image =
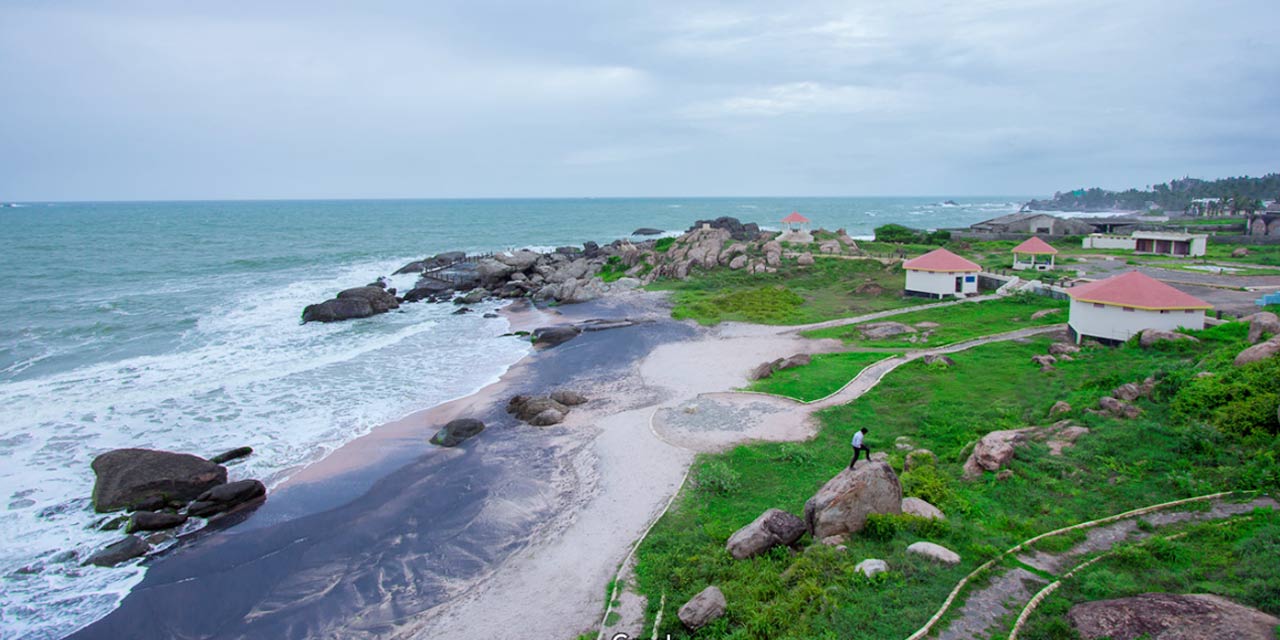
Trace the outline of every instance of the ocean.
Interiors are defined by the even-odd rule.
[[[82,558],[121,535],[95,529],[104,518],[90,507],[93,456],[120,447],[157,448],[209,456],[240,445],[254,446],[255,455],[231,468],[231,479],[262,478],[270,487],[377,425],[473,392],[493,381],[527,353],[527,344],[494,338],[506,330],[505,320],[452,315],[453,305],[414,304],[375,318],[328,325],[298,323],[302,307],[388,274],[410,261],[448,250],[491,251],[522,247],[541,249],[627,237],[636,227],[654,227],[676,234],[697,220],[728,215],[769,228],[795,209],[819,226],[870,237],[873,227],[892,222],[920,228],[959,227],[1017,210],[1022,197],[953,198],[954,206],[939,198],[722,198],[26,203],[0,209],[4,248],[0,260],[0,481],[0,638],[59,638],[108,613],[142,577],[145,567],[83,568]],[[392,285],[407,291],[416,276],[394,276]]]

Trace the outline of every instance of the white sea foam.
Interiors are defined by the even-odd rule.
[[[376,426],[415,410],[470,393],[495,379],[529,349],[526,343],[494,337],[506,330],[505,320],[451,315],[452,307],[418,304],[373,319],[326,325],[298,323],[299,309],[348,285],[370,280],[404,262],[353,265],[299,281],[266,294],[252,286],[213,304],[170,352],[84,366],[64,373],[0,384],[0,410],[7,416],[0,430],[0,536],[0,578],[6,596],[0,606],[0,638],[57,638],[109,612],[144,574],[138,566],[109,569],[79,566],[84,556],[121,535],[92,529],[102,517],[92,512],[89,495],[94,479],[88,464],[96,454],[118,447],[148,447],[210,455],[239,445],[252,445],[256,454],[231,470],[233,478],[258,477],[275,487],[295,470]],[[393,276],[392,286],[411,286],[414,276]],[[428,358],[400,357],[404,352],[430,354]]]

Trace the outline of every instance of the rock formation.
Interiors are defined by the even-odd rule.
[[[1067,619],[1084,640],[1110,638],[1114,640],[1132,640],[1140,637],[1155,640],[1180,640],[1193,638],[1200,640],[1273,640],[1280,620],[1276,617],[1215,595],[1199,594],[1183,595],[1163,593],[1146,593],[1134,597],[1088,602],[1075,605],[1067,612]]]
[[[792,545],[806,532],[805,522],[793,514],[777,509],[769,509],[752,522],[735,532],[728,540],[726,547],[732,557],[739,560],[756,556],[778,545]]]
[[[485,428],[484,422],[469,418],[462,418],[450,421],[435,434],[430,440],[431,444],[446,447],[453,447],[482,432]]]
[[[897,476],[886,462],[873,460],[850,469],[846,468],[829,481],[812,497],[806,502],[804,516],[806,526],[813,538],[819,539],[834,535],[859,532],[865,525],[868,515],[872,513],[892,514],[901,513],[902,490]]]
[[[99,455],[91,464],[96,477],[93,493],[93,502],[96,512],[108,512],[135,507],[147,500],[157,498],[167,501],[190,501],[209,489],[227,482],[226,468],[194,455],[144,449],[118,449]]]
[[[723,616],[726,610],[727,602],[722,592],[716,586],[709,586],[692,598],[678,610],[677,615],[683,624],[691,630],[696,630]]]

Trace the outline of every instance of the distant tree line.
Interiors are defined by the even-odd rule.
[[[1272,173],[1258,178],[1248,176],[1224,178],[1210,181],[1187,177],[1151,186],[1147,190],[1131,189],[1121,192],[1111,191],[1095,187],[1055,193],[1053,198],[1048,200],[1032,200],[1026,206],[1031,209],[1053,211],[1145,210],[1151,203],[1162,210],[1182,210],[1203,215],[1238,215],[1263,209],[1263,200],[1280,199],[1280,174]]]

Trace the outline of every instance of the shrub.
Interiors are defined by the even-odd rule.
[[[1277,417],[1276,407],[1280,402],[1280,359],[1269,359],[1240,367],[1228,367],[1217,375],[1187,380],[1183,377],[1181,386],[1171,404],[1175,414],[1190,421],[1200,420],[1208,422],[1226,433],[1246,435],[1255,433],[1268,434],[1280,434],[1280,421]]]
[[[698,469],[695,481],[699,488],[723,496],[730,495],[738,491],[741,485],[739,474],[722,461],[714,460],[705,464]]]
[[[623,277],[628,269],[619,256],[610,256],[600,270],[599,275],[604,282],[613,282]]]
[[[886,541],[890,540],[896,536],[899,530],[901,522],[900,518],[891,514],[870,513],[867,517],[866,523],[861,533],[868,538],[879,541]]]
[[[654,251],[660,253],[665,253],[670,249],[675,242],[675,238],[669,237],[661,238],[656,241],[654,247]]]
[[[779,447],[778,452],[771,458],[775,461],[795,465],[809,466],[815,461],[815,456],[811,451],[804,447],[795,443],[784,443]]]
[[[911,496],[920,498],[940,508],[944,505],[951,503],[954,495],[950,480],[934,465],[925,465],[913,469],[903,474],[900,478],[905,496]]]

